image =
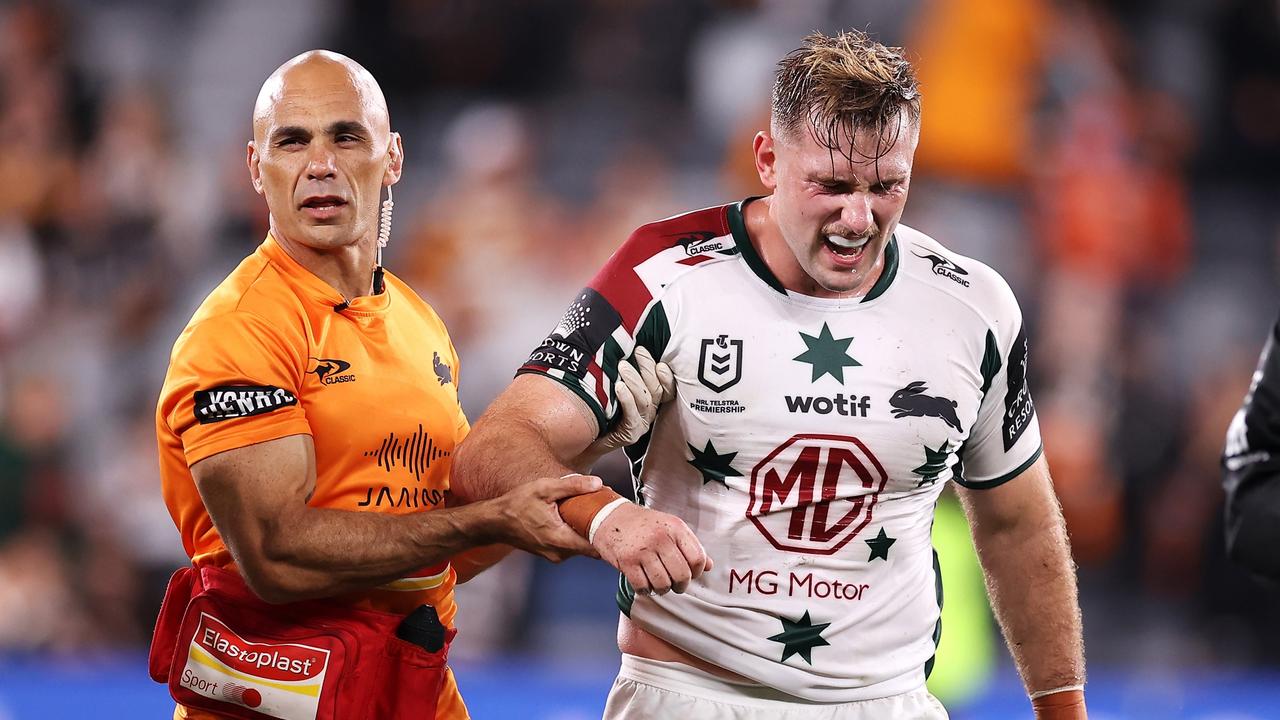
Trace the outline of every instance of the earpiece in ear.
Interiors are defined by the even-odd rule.
[[[391,228],[392,213],[394,206],[393,197],[391,186],[387,186],[387,191],[388,197],[382,204],[380,214],[378,236],[377,265],[382,267],[382,249],[388,244]]]

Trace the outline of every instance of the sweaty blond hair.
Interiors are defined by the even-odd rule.
[[[914,70],[901,48],[884,46],[861,31],[850,29],[832,37],[817,31],[807,36],[801,46],[779,61],[772,99],[772,133],[793,137],[803,124],[820,145],[853,159],[855,132],[874,131],[879,139],[875,159],[892,147],[900,130],[900,117],[904,112],[912,124],[918,124],[920,116],[920,95]]]

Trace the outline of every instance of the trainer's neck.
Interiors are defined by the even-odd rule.
[[[280,247],[300,265],[322,280],[340,293],[344,299],[350,300],[373,293],[373,277],[375,253],[372,249],[374,242],[371,238],[338,248],[320,250],[283,238],[274,227],[272,233]]]

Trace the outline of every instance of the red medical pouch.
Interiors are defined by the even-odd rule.
[[[442,649],[433,652],[395,637],[401,616],[315,601],[275,605],[260,600],[234,572],[211,567],[179,569],[171,579],[157,620],[149,657],[149,673],[155,681],[168,684],[173,699],[185,706],[244,720],[326,720],[410,718],[432,720],[445,676],[448,648],[457,630],[448,629]]]

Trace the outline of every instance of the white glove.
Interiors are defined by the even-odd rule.
[[[619,362],[617,381],[614,388],[620,411],[620,415],[609,432],[592,444],[592,449],[603,453],[633,444],[647,432],[655,419],[660,405],[675,397],[675,378],[670,368],[666,363],[655,362],[649,351],[643,347],[637,347],[632,360]]]

